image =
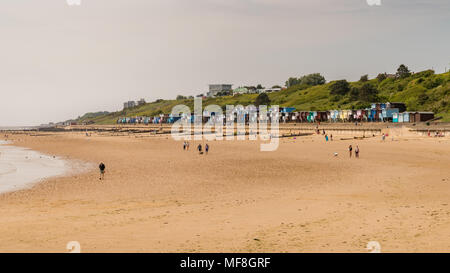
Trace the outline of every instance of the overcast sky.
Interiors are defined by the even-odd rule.
[[[65,0],[0,0],[0,92],[2,101],[0,126],[32,125],[74,118],[87,112],[121,110],[124,101],[145,98],[148,102],[160,98],[175,98],[177,94],[194,95],[207,92],[208,83],[231,83],[235,86],[262,84],[269,87],[276,84],[283,84],[288,77],[320,72],[329,80],[343,79],[356,80],[365,73],[373,77],[380,72],[393,72],[403,62],[415,71],[433,68],[439,73],[450,67],[450,0],[382,0],[382,6],[369,6],[365,0],[81,0],[81,6],[69,6]]]

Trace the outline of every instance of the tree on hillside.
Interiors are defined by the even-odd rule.
[[[369,80],[369,76],[367,74],[360,77],[360,82],[367,82]]]
[[[260,84],[259,83],[256,87],[256,89],[264,89],[264,87]]]
[[[359,93],[359,100],[365,102],[373,102],[377,100],[378,98],[378,91],[372,84],[366,83],[360,88]]]
[[[385,73],[381,73],[377,75],[377,79],[380,83],[381,82],[387,78],[387,74]]]
[[[225,91],[227,90],[219,92],[215,95],[218,97],[226,96],[230,96],[232,95],[232,91]]]
[[[349,83],[345,80],[339,80],[335,82],[329,87],[330,91],[330,94],[335,95],[345,95],[350,91],[350,87]]]
[[[403,79],[408,77],[412,74],[411,73],[408,67],[403,64],[401,64],[397,70],[397,72],[396,74],[398,78]]]
[[[352,87],[349,93],[350,99],[353,101],[355,101],[359,99],[360,91],[357,87]]]
[[[188,98],[182,95],[177,95],[176,100],[183,100]]]
[[[288,88],[292,86],[296,85],[300,83],[299,79],[294,77],[290,77],[286,82],[285,84]]]
[[[324,77],[319,73],[312,73],[314,74],[309,74],[304,76],[299,79],[300,80],[300,84],[305,84],[311,86],[321,85],[326,83],[326,81]]]
[[[255,106],[258,107],[261,105],[266,105],[266,106],[270,105],[271,102],[269,97],[266,93],[262,93],[258,95],[255,101]]]

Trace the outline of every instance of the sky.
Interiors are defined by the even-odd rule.
[[[121,110],[125,101],[144,98],[148,101],[159,99],[174,99],[178,94],[191,95],[206,93],[210,83],[232,83],[234,87],[260,84],[264,86],[283,85],[287,78],[319,72],[329,81],[340,79],[357,80],[364,74],[374,77],[381,72],[393,73],[400,64],[405,63],[413,72],[432,68],[441,73],[450,68],[450,0],[381,0],[381,5],[368,5],[367,0],[81,0],[81,5],[68,5],[67,0],[1,0],[0,5],[0,94],[2,100],[0,126],[27,126],[67,120],[88,112]]]

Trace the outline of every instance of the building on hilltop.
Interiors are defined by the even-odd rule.
[[[244,87],[239,87],[233,90],[233,95],[243,94],[247,94],[251,92],[250,91],[248,88]]]
[[[217,96],[218,93],[224,92],[228,92],[232,91],[232,84],[210,84],[209,87],[209,92],[207,93],[207,97],[213,97]]]
[[[282,91],[282,88],[266,88],[262,89],[258,89],[258,93],[269,93]]]
[[[127,101],[129,102],[125,102],[124,105],[124,109],[132,108],[136,106],[136,102],[134,101]]]
[[[146,104],[146,102],[144,98],[142,98],[137,101],[128,101],[123,103],[124,109],[132,108],[138,106],[140,106]]]
[[[146,102],[144,98],[141,98],[137,103],[138,107],[139,106],[146,104]]]

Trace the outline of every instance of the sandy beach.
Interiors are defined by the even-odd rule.
[[[106,164],[106,180],[100,181],[96,167],[87,172],[49,179],[29,189],[0,195],[0,252],[67,252],[66,245],[69,241],[79,241],[82,252],[368,252],[366,246],[369,241],[379,241],[383,252],[448,252],[450,248],[450,138],[402,137],[382,142],[380,137],[357,140],[340,140],[341,136],[335,135],[334,141],[326,143],[322,135],[280,139],[279,149],[274,152],[260,152],[258,143],[251,141],[209,141],[211,148],[209,155],[199,155],[195,150],[197,142],[191,141],[190,151],[183,151],[182,143],[165,136],[154,137],[110,136],[93,133],[91,137],[76,133],[46,133],[33,136],[22,134],[11,135],[10,139],[17,145],[69,160],[79,160],[96,165],[102,161]],[[348,157],[347,147],[351,144],[360,147],[362,156],[358,159]]]

